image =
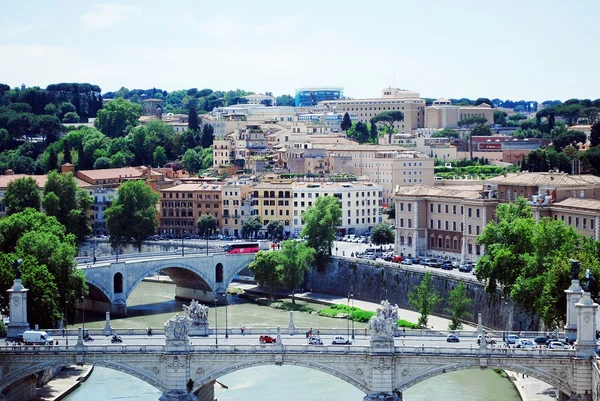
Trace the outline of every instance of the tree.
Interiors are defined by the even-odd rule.
[[[308,247],[306,243],[290,240],[286,241],[283,241],[281,252],[277,252],[283,269],[282,268],[283,281],[287,288],[292,291],[292,303],[295,304],[295,291],[304,280],[304,273],[310,269],[310,264],[314,261],[315,249]]]
[[[474,116],[468,117],[462,119],[457,122],[460,127],[464,127],[472,131],[468,135],[470,155],[470,160],[473,160],[473,145],[472,143],[473,129],[478,126],[484,126],[487,122],[487,118],[480,116]]]
[[[487,98],[477,98],[473,104],[475,106],[477,106],[481,104],[487,104],[491,107],[494,108],[494,106],[492,102]]]
[[[340,125],[340,129],[345,132],[352,126],[352,122],[348,113],[349,112],[346,112],[343,117],[343,119]]]
[[[395,220],[396,212],[396,210],[395,203],[392,203],[388,208],[384,210],[384,214],[386,214],[388,215],[388,219],[393,220]]]
[[[249,268],[252,272],[256,281],[260,286],[264,286],[269,289],[271,298],[272,298],[272,291],[277,289],[281,284],[283,280],[283,267],[277,252],[271,252],[260,251],[256,255],[251,263],[250,262]]]
[[[118,189],[117,198],[105,212],[106,220],[106,224],[110,234],[110,242],[114,249],[119,252],[122,245],[132,239],[140,252],[141,250],[142,241],[150,235],[155,234],[158,227],[157,213],[156,206],[160,196],[155,192],[145,182],[141,181],[127,181],[120,185]]]
[[[394,233],[390,225],[386,223],[382,223],[375,225],[371,231],[370,240],[372,244],[378,245],[382,245],[392,243],[394,242]]]
[[[262,222],[258,216],[253,216],[243,221],[242,226],[242,236],[245,238],[251,238],[255,236],[259,232],[262,227]]]
[[[590,147],[594,147],[600,145],[600,121],[598,121],[593,124],[591,128],[590,139]]]
[[[80,118],[78,114],[74,112],[68,112],[63,116],[62,121],[65,123],[78,123],[80,122]]]
[[[336,237],[337,229],[341,224],[342,212],[338,198],[332,196],[318,197],[314,205],[307,208],[302,214],[302,219],[304,222],[304,227],[300,236],[308,236],[307,242],[309,246],[316,250],[317,254],[316,257],[319,267],[324,268],[328,258],[331,254],[333,243]]]
[[[494,113],[494,124],[503,125],[507,124],[506,123],[506,119],[508,114],[504,111],[499,110],[495,110]]]
[[[61,130],[60,122],[56,116],[43,115],[39,115],[34,118],[32,124],[32,134],[34,135],[43,137],[47,146],[57,140]]]
[[[75,234],[78,243],[82,242],[91,232],[89,217],[88,213],[93,204],[93,199],[86,190],[78,188],[72,173],[59,174],[57,171],[53,171],[48,174],[48,178],[44,190],[44,196],[42,200],[42,204],[48,216],[55,216],[60,223],[64,225],[69,233]]]
[[[139,118],[141,114],[141,106],[137,104],[129,102],[121,98],[118,98],[111,101],[98,112],[94,124],[96,128],[104,134],[111,138],[115,138],[121,136],[139,123]]]
[[[185,153],[182,160],[182,164],[189,173],[194,174],[201,170],[203,166],[203,162],[201,156],[193,149],[188,149]]]
[[[386,127],[388,132],[388,143],[392,144],[393,124],[396,122],[404,120],[404,113],[400,111],[385,111],[378,114],[370,119],[370,123],[373,124],[383,123]]]
[[[466,285],[461,280],[455,288],[451,290],[448,302],[449,306],[447,310],[450,314],[451,318],[448,328],[450,330],[463,330],[462,320],[473,316],[469,310],[472,306],[473,300],[466,295]]]
[[[199,120],[197,111],[195,107],[193,107],[189,109],[188,118],[188,125],[189,129],[197,133],[200,127],[200,122]]]
[[[273,241],[277,238],[282,238],[283,234],[284,227],[283,223],[280,220],[276,219],[272,219],[274,220],[270,220],[266,227],[267,234]]]
[[[431,136],[434,137],[459,138],[459,133],[453,129],[445,128],[441,130],[432,134]]]
[[[212,146],[213,145],[214,137],[214,129],[212,125],[208,124],[204,124],[202,131],[202,133],[201,144],[203,148],[208,148]]]
[[[217,227],[217,220],[213,215],[207,214],[208,215],[203,215],[198,218],[197,222],[198,234],[201,236],[205,236],[208,238],[214,231]]]
[[[347,137],[355,140],[361,144],[368,142],[370,138],[370,134],[367,125],[360,122],[356,122],[358,123],[353,123],[346,133]]]
[[[289,95],[281,95],[276,98],[276,102],[278,106],[295,106],[295,98]]]
[[[438,293],[432,285],[432,277],[430,272],[426,272],[423,278],[420,285],[414,288],[414,290],[408,294],[410,305],[417,310],[420,314],[418,321],[419,325],[424,328],[428,328],[428,318],[433,312],[441,301],[441,299]]]
[[[161,146],[157,146],[153,154],[153,166],[158,167],[162,167],[167,163],[167,159],[166,155],[165,148]]]
[[[41,197],[40,190],[36,181],[30,177],[23,177],[12,181],[8,184],[3,202],[5,206],[7,215],[9,215],[20,212],[27,208],[32,208],[37,211],[40,211],[41,201]]]

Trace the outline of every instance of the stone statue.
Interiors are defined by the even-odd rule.
[[[598,284],[588,268],[587,270],[586,268],[585,279],[584,277],[584,282],[582,285],[583,290],[590,293],[592,300],[596,300],[598,296]]]
[[[571,267],[571,279],[574,280],[578,280],[579,275],[580,271],[580,262],[576,260],[572,259],[570,259]]]
[[[191,319],[186,316],[181,316],[177,314],[167,321],[164,325],[165,335],[167,340],[187,340],[188,334],[188,330],[192,322]]]
[[[187,318],[191,319],[192,323],[195,324],[206,323],[208,320],[208,312],[209,308],[205,305],[200,304],[197,300],[192,300],[189,306],[183,304],[183,309]]]
[[[393,306],[386,300],[381,302],[381,306],[377,308],[377,314],[370,319],[371,337],[389,339],[393,338],[397,326],[398,316],[398,305]]]
[[[17,259],[19,260],[15,260],[12,264],[13,270],[14,276],[15,274],[15,279],[21,279],[21,272],[20,268],[19,268],[23,261],[23,259],[21,258]]]

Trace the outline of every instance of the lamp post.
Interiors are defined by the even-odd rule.
[[[210,229],[207,229],[206,234],[206,255],[210,254],[209,253],[208,246],[209,248],[209,241]]]
[[[68,346],[68,300],[66,294],[65,296],[65,312],[64,323],[66,342],[66,346]]]
[[[347,303],[348,310],[347,317],[347,339],[351,338],[350,337],[350,292],[348,292]]]
[[[351,292],[350,294],[352,301],[351,305],[352,319],[352,340],[356,339],[355,338],[355,334],[354,323],[353,315],[354,303],[353,304],[354,299],[353,288],[351,288]]]
[[[225,339],[228,339],[228,301],[227,292],[226,290],[223,294],[223,295],[225,299],[225,304],[226,308],[225,310],[226,316],[226,326]]]
[[[181,237],[181,256],[184,256],[184,236],[182,232]]]
[[[216,292],[215,293],[214,303],[215,307],[215,346],[218,347],[218,329],[217,331],[218,326],[218,322],[217,305],[218,298],[216,297],[218,296]]]
[[[81,296],[82,306],[82,329],[83,333],[81,334],[85,335],[85,305],[84,307],[85,300],[85,296],[83,295]]]

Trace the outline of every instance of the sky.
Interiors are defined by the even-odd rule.
[[[296,88],[320,86],[343,87],[345,96],[354,98],[379,97],[382,89],[389,86],[417,91],[424,97],[471,98],[481,97],[520,100],[565,100],[571,98],[599,98],[600,34],[600,0],[522,0],[518,1],[452,0],[374,0],[369,2],[352,0],[306,1],[267,0],[191,1],[138,1],[24,0],[3,5],[0,15],[0,82],[13,86],[41,86],[62,82],[87,82],[99,85],[104,92],[117,90],[121,87],[146,89],[154,87],[169,91],[192,88],[220,90],[241,89],[258,93],[293,94]]]

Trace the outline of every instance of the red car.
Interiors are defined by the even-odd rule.
[[[265,344],[276,343],[276,338],[266,335],[264,335],[259,337],[259,343],[261,344]]]

